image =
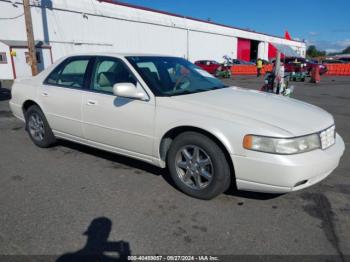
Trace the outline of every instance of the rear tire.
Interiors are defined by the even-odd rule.
[[[43,148],[47,148],[55,144],[56,143],[56,139],[49,125],[45,116],[41,110],[37,105],[34,105],[29,107],[29,108],[25,113],[26,125],[26,129],[33,143],[39,147]]]
[[[231,179],[230,168],[224,153],[218,145],[213,140],[202,134],[194,132],[185,132],[176,137],[170,147],[167,157],[167,165],[172,179],[179,189],[186,194],[195,198],[206,200],[212,199],[224,192],[231,186]]]

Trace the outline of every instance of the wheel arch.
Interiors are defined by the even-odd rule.
[[[34,105],[39,107],[41,109],[40,105],[33,100],[29,99],[25,101],[22,106],[22,109],[24,117],[25,117],[25,115],[27,111],[30,107]]]
[[[159,150],[159,154],[162,161],[166,162],[167,153],[174,139],[179,135],[185,132],[196,132],[206,136],[213,140],[222,150],[228,163],[230,167],[230,172],[232,175],[232,182],[236,181],[235,175],[234,164],[230,155],[230,149],[228,145],[224,142],[222,137],[220,138],[212,133],[202,128],[193,126],[185,125],[187,126],[178,126],[171,129],[166,132],[162,137],[160,141]],[[231,183],[235,186],[236,183]]]

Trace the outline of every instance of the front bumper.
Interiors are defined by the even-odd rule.
[[[345,146],[342,138],[337,133],[335,145],[325,150],[318,150],[296,155],[277,155],[258,152],[249,151],[247,156],[243,156],[231,155],[234,164],[235,170],[237,188],[240,190],[271,193],[285,193],[302,189],[313,185],[325,179],[339,164],[340,159],[344,152]]]

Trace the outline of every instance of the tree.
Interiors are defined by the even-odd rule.
[[[349,46],[343,50],[342,53],[343,54],[350,54],[350,46]]]
[[[327,54],[331,56],[337,55],[348,54],[350,54],[350,46],[348,46],[348,47],[343,50],[344,51],[338,52],[334,52]]]
[[[306,53],[308,57],[316,57],[325,56],[326,54],[326,52],[325,51],[321,51],[317,49],[315,45],[310,45],[307,50]]]
[[[306,52],[307,56],[312,57],[318,56],[317,55],[317,51],[316,46],[312,45],[308,47]]]

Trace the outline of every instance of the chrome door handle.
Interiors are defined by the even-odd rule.
[[[88,100],[87,103],[89,105],[97,105],[97,102],[92,100]]]

